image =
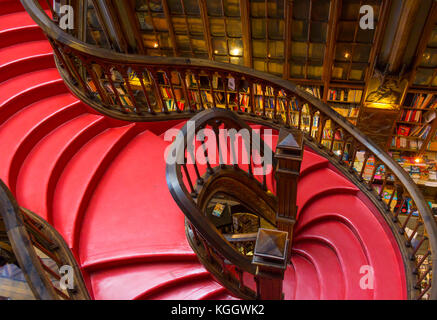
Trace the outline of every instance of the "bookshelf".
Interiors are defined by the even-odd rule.
[[[391,151],[403,152],[409,154],[422,154],[425,152],[437,152],[437,146],[434,141],[436,140],[435,133],[435,112],[434,110],[437,106],[437,95],[430,93],[412,90],[407,93],[399,113],[399,117],[395,124],[390,146]]]
[[[336,111],[348,120],[353,124],[356,125],[358,118],[359,113],[363,95],[363,90],[356,88],[346,88],[330,87],[327,93],[327,103]]]

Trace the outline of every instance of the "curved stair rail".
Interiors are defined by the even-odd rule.
[[[428,299],[437,299],[437,279],[433,276],[437,267],[437,226],[431,211],[419,189],[408,174],[386,153],[343,117],[319,100],[298,88],[292,83],[264,73],[240,66],[196,59],[140,56],[122,54],[93,46],[79,41],[59,28],[41,9],[36,0],[21,0],[25,8],[42,29],[52,44],[60,73],[73,93],[92,107],[104,114],[128,121],[155,121],[177,119],[188,119],[198,112],[210,108],[221,108],[233,110],[244,120],[250,123],[257,123],[272,128],[294,128],[303,132],[306,144],[325,157],[361,189],[380,211],[395,235],[404,259],[409,289],[409,298]],[[402,206],[411,198],[413,209],[405,219],[400,214]],[[179,204],[184,211],[194,209],[193,203],[187,198]],[[364,174],[371,160],[375,162],[375,167],[370,177]],[[413,228],[406,228],[416,211],[418,216],[417,222]],[[377,168],[384,166],[382,179],[375,179]],[[385,190],[396,189],[389,199],[384,199]],[[360,168],[357,154],[364,154],[364,163]],[[427,260],[430,268],[421,272],[421,267]],[[251,270],[249,263],[243,264],[243,269]],[[329,138],[324,135],[329,131]]]
[[[239,253],[237,249],[231,244],[242,240],[238,238],[220,234],[215,227],[206,217],[206,208],[210,200],[218,193],[224,193],[240,201],[247,207],[274,226],[276,225],[276,213],[278,205],[275,198],[267,192],[266,175],[255,174],[262,171],[260,167],[264,162],[255,160],[254,154],[264,158],[264,154],[271,151],[269,147],[253,141],[261,141],[261,137],[234,113],[224,109],[209,109],[194,116],[180,131],[167,158],[167,181],[171,194],[183,211],[187,219],[186,228],[187,237],[192,247],[205,267],[226,287],[237,296],[246,299],[256,299],[269,294],[261,291],[260,280],[256,266],[252,264],[251,259]],[[212,155],[206,145],[212,137],[212,145],[217,148],[217,153]],[[239,157],[244,152],[248,158],[244,165],[239,164]],[[245,242],[257,242],[256,234],[250,237],[246,234]],[[235,135],[222,135],[219,130],[231,130],[235,130]],[[195,142],[195,136],[206,142],[199,145]],[[208,136],[205,130],[210,130],[214,135]],[[229,161],[223,157],[229,154]],[[240,136],[245,134],[246,139]],[[199,149],[201,155],[199,159]]]
[[[90,297],[86,288],[79,268],[73,255],[61,235],[37,215],[17,205],[16,201],[4,183],[0,179],[0,224],[2,224],[6,232],[9,244],[18,263],[35,298],[39,300],[89,300]],[[64,289],[58,284],[62,281],[60,271],[62,266],[68,266],[68,272],[73,271],[71,278],[73,282],[73,287]]]

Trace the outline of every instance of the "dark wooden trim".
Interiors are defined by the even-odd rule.
[[[209,19],[208,15],[207,10],[206,0],[198,0],[200,11],[201,18],[205,33],[204,34],[205,39],[207,46],[207,48],[208,56],[210,60],[214,60],[213,49],[213,44],[212,42],[210,28]]]
[[[173,49],[174,54],[175,56],[179,56],[180,55],[179,52],[176,37],[174,30],[173,23],[172,23],[170,10],[168,5],[167,0],[162,0],[162,3],[165,16],[168,27],[170,37]]]
[[[253,66],[253,62],[252,39],[251,32],[250,9],[250,5],[249,0],[240,0],[240,8],[242,27],[243,42],[244,60],[245,66],[252,68]]]
[[[284,7],[285,15],[285,24],[284,37],[285,45],[284,60],[285,58],[284,65],[283,78],[285,79],[289,79],[290,77],[290,71],[291,49],[292,27],[293,7],[293,3],[295,3],[291,0],[285,0],[285,9]]]

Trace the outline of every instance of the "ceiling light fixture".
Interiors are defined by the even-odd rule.
[[[241,49],[239,48],[235,48],[231,50],[230,53],[231,55],[236,56],[240,55],[241,53]]]

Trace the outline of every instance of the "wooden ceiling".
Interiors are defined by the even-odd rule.
[[[378,64],[384,68],[385,61],[377,59],[382,50],[388,51],[392,61],[395,55],[407,71],[416,66],[419,74],[413,83],[437,86],[436,68],[437,64],[437,31],[433,30],[431,34],[424,34],[425,22],[431,19],[434,26],[435,18],[430,14],[433,0],[147,0],[112,1],[108,0],[85,0],[88,19],[87,24],[86,41],[112,47],[119,51],[155,55],[196,57],[249,66],[257,70],[269,72],[298,83],[326,85],[330,83],[364,85]],[[375,28],[364,30],[359,27],[361,16],[360,9],[363,5],[370,5],[374,10]],[[404,51],[424,45],[424,59],[405,61],[402,56]],[[411,21],[415,22],[417,31],[412,33]]]

